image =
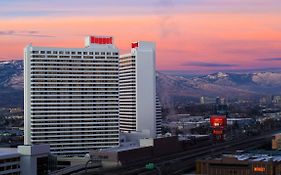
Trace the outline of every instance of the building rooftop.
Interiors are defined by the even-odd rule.
[[[238,161],[242,161],[259,162],[271,162],[269,161],[277,162],[281,162],[281,152],[277,151],[261,151],[259,152],[249,152],[238,154],[222,154],[221,156],[217,157],[209,157],[206,159],[220,160],[224,161],[223,160],[231,158],[231,159],[235,159]]]
[[[17,148],[0,148],[0,159],[8,157],[13,157],[21,155],[17,152]]]
[[[120,152],[125,151],[132,150],[140,148],[144,148],[142,147],[141,147],[138,145],[129,145],[131,146],[127,145],[125,146],[115,147],[103,149],[98,150],[104,152]]]

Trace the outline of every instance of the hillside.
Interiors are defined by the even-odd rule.
[[[219,72],[213,74],[191,78],[187,78],[183,76],[169,75],[158,73],[157,78],[157,89],[163,105],[168,106],[172,104],[178,104],[174,102],[184,103],[188,103],[190,101],[198,101],[201,96],[212,97],[221,96],[230,99],[238,98],[243,99],[256,99],[262,96],[267,95],[281,95],[281,73],[265,72],[247,74],[225,73]]]
[[[23,107],[23,61],[19,60],[20,61],[10,61],[0,62],[0,107],[16,107],[20,106]]]
[[[246,73],[224,73],[220,72],[203,76],[199,76],[191,78],[187,76],[168,75],[158,72],[157,75],[157,92],[159,95],[162,105],[167,106],[174,104],[178,104],[194,102],[198,102],[201,96],[213,97],[220,96],[226,97],[230,99],[235,98],[248,99],[257,98],[264,95],[274,95],[281,94],[281,73],[266,72],[252,73],[244,74]],[[10,61],[0,62],[0,107],[12,107],[23,106],[23,61]]]

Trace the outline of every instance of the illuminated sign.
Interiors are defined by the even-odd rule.
[[[216,135],[223,135],[223,130],[213,130],[213,134]]]
[[[214,127],[225,127],[227,125],[227,121],[226,116],[220,116],[214,115],[216,116],[211,116],[210,121],[211,126]]]
[[[132,48],[137,48],[139,46],[137,41],[136,43],[132,43]]]
[[[111,37],[99,37],[91,36],[90,38],[90,42],[93,44],[112,44],[113,42],[113,38]]]
[[[254,172],[265,172],[266,168],[265,170],[265,167],[254,167]]]

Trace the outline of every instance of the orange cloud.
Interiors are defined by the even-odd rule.
[[[40,46],[75,47],[83,47],[85,35],[110,35],[114,36],[116,45],[124,52],[129,50],[130,42],[138,40],[144,40],[155,41],[157,44],[157,68],[163,70],[199,69],[196,67],[187,65],[182,63],[200,61],[221,64],[237,64],[246,67],[273,66],[272,63],[261,63],[256,61],[257,58],[266,57],[280,57],[281,53],[281,48],[280,15],[272,13],[258,14],[204,13],[205,14],[193,13],[178,13],[180,14],[166,15],[112,16],[95,17],[91,16],[61,17],[27,17],[8,19],[1,19],[2,25],[0,31],[0,58],[22,58],[23,47],[29,43]],[[36,31],[31,35],[16,35],[3,32],[12,30],[17,32],[30,31]],[[49,37],[35,36],[37,35],[55,36]]]

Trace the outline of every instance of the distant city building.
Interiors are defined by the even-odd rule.
[[[228,114],[228,106],[227,106],[225,98],[217,97],[216,100],[215,114],[218,115],[225,115],[227,118]]]
[[[200,104],[215,104],[216,102],[216,98],[202,96],[201,98],[200,96]]]
[[[277,134],[273,136],[272,141],[272,149],[275,150],[280,150],[281,148],[281,134]]]
[[[219,105],[221,104],[221,100],[220,97],[216,97],[216,104]]]
[[[29,145],[34,144],[46,143],[50,144],[50,149],[53,154],[64,156],[83,156],[92,149],[97,149],[119,146],[119,118],[118,114],[119,106],[118,90],[119,86],[118,82],[119,62],[119,51],[113,43],[113,37],[99,37],[89,36],[86,39],[84,48],[62,48],[40,47],[29,45],[25,48],[24,55],[24,139],[24,143]],[[145,88],[143,94],[149,97],[154,94]],[[156,106],[152,103],[147,105]]]
[[[260,105],[267,105],[272,104],[273,100],[273,97],[269,95],[267,96],[261,97],[259,101],[260,103]]]
[[[161,112],[159,100],[157,100],[156,93],[156,83],[155,60],[155,44],[151,42],[140,41],[138,42],[132,43],[131,53],[120,56],[120,69],[119,80],[120,108],[119,112],[120,116],[120,130],[124,132],[133,132],[135,131],[148,133],[147,134],[148,137],[156,137],[156,135],[161,133]]]
[[[280,107],[281,103],[281,96],[274,96],[272,102],[274,103],[272,104],[279,105]]]
[[[202,95],[202,97],[200,97],[200,104],[205,104],[205,99]]]

